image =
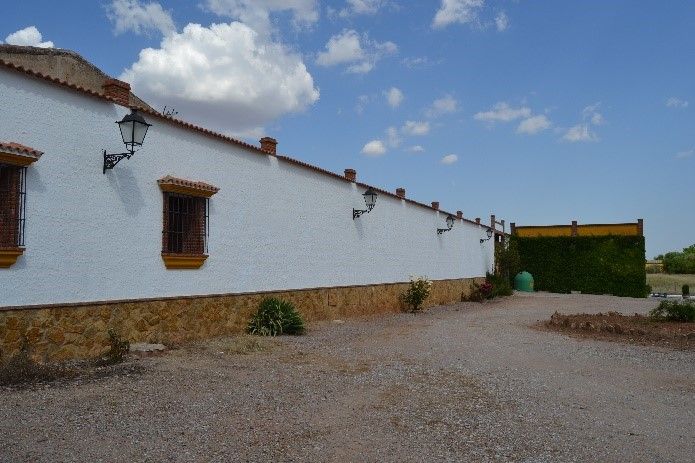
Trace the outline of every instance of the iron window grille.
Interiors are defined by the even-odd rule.
[[[0,164],[0,247],[24,247],[25,229],[26,191],[26,167],[21,167],[4,164]]]
[[[208,253],[209,221],[209,200],[205,198],[165,192],[164,197],[164,221],[162,247],[162,252],[176,254],[203,255]]]

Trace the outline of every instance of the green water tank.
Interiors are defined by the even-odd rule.
[[[518,291],[527,292],[534,292],[534,280],[532,276],[529,272],[523,271],[515,275],[514,282],[514,289]]]

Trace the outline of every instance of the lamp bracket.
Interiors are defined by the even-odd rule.
[[[355,209],[353,207],[353,220],[361,216],[362,214],[367,213],[368,213],[373,209],[374,205],[370,205],[372,206],[367,206],[367,209],[363,210]]]
[[[451,230],[453,228],[438,228],[437,230],[437,234],[443,234],[443,233]]]
[[[124,153],[120,153],[108,154],[105,149],[103,152],[104,161],[103,164],[103,173],[105,174],[106,170],[112,169],[123,159],[130,159],[134,153],[134,150],[130,150],[129,152]]]
[[[371,212],[370,211],[370,209],[367,209],[363,210],[353,209],[353,220],[361,216],[362,214]]]

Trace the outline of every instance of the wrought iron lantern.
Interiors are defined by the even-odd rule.
[[[363,195],[367,209],[361,210],[353,208],[353,220],[358,217],[359,217],[364,213],[368,213],[374,208],[377,198],[377,192],[370,187]]]
[[[109,154],[104,149],[103,154],[104,158],[103,173],[108,169],[113,169],[123,158],[130,159],[138,147],[142,146],[147,132],[151,126],[136,110],[132,109],[130,114],[125,115],[122,120],[117,122],[120,130],[123,142],[128,152],[122,153]]]
[[[453,216],[452,215],[448,215],[447,219],[446,217],[446,222],[447,228],[438,228],[437,230],[437,234],[441,234],[452,229],[455,222],[455,220]]]
[[[491,239],[494,233],[493,229],[492,228],[488,228],[486,232],[487,235],[487,239],[480,239],[480,242],[481,244]]]

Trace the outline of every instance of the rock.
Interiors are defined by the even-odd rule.
[[[161,352],[167,349],[163,344],[136,343],[132,343],[130,346],[130,352],[135,353],[144,353]]]
[[[695,331],[691,331],[693,332],[690,332],[686,335],[688,340],[695,340]]]
[[[332,323],[337,324],[343,324],[345,323],[344,320],[336,319],[332,321]]]

